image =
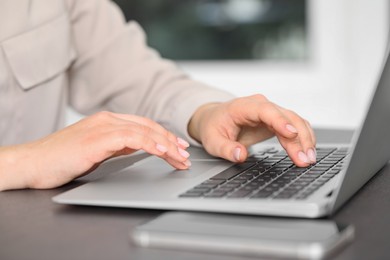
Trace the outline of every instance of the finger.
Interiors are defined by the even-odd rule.
[[[147,140],[150,138],[155,141],[157,145],[157,149],[165,155],[164,158],[172,158],[172,159],[182,163],[188,159],[190,155],[187,151],[179,146],[177,146],[176,139],[172,142],[169,137],[163,134],[157,132],[147,126],[141,125],[139,125],[133,130],[138,132],[143,138],[143,140]],[[158,149],[161,148],[163,149]]]
[[[248,152],[245,146],[238,142],[232,140],[227,137],[222,135],[216,131],[208,135],[212,137],[205,141],[204,145],[207,152],[214,156],[223,158],[233,162],[241,162],[245,161],[248,155]]]
[[[183,139],[178,137],[156,122],[148,118],[138,116],[129,114],[126,114],[112,113],[113,118],[114,117],[122,120],[136,122],[136,123],[144,125],[154,129],[156,131],[162,135],[166,136],[170,141],[174,143],[178,146],[184,149],[188,148],[190,145],[188,142]]]
[[[303,151],[303,149],[300,142],[298,138],[292,139],[287,139],[282,136],[277,136],[277,137],[279,141],[282,146],[286,151],[288,155],[294,163],[296,165],[299,167],[305,167],[310,166],[311,162],[307,155]]]
[[[310,123],[306,120],[305,121],[306,124],[308,129],[309,129],[311,136],[312,142],[314,145],[315,148],[317,142],[316,140],[316,136],[312,127]]]
[[[311,139],[313,146],[313,155],[309,155],[309,159],[311,159],[312,163],[316,163],[317,161],[316,143],[316,139],[314,131],[310,124],[306,119],[305,121],[306,125],[310,133]],[[310,152],[311,151],[307,152],[310,153]]]
[[[180,162],[173,160],[172,159],[168,157],[169,158],[165,158],[161,157],[166,160],[170,165],[179,170],[185,170],[191,167],[191,161],[189,160],[183,161],[185,162]]]
[[[107,112],[100,112],[96,114],[96,117],[101,117],[100,121],[106,122],[108,119],[110,123],[109,127],[112,127],[111,123],[112,124],[118,125],[123,125],[129,127],[134,127],[134,123],[135,123],[141,126],[145,126],[144,130],[142,127],[134,128],[135,131],[140,130],[138,134],[143,134],[143,132],[150,132],[150,129],[158,133],[163,136],[164,136],[174,144],[175,144],[177,151],[172,153],[175,155],[178,151],[180,155],[184,155],[184,157],[188,156],[187,152],[183,151],[185,149],[190,145],[182,139],[177,137],[172,133],[157,123],[150,119],[138,116],[126,114],[122,114]],[[172,149],[168,149],[168,151],[172,151]],[[168,148],[172,146],[169,144]]]
[[[99,135],[94,134],[92,138],[94,141],[92,145],[85,146],[87,149],[91,149],[93,150],[86,153],[93,155],[90,159],[91,162],[96,163],[106,159],[124,154],[130,154],[137,150],[143,150],[148,153],[159,156],[166,155],[166,157],[171,157],[175,160],[183,162],[188,159],[181,155],[176,145],[171,142],[165,137],[155,132],[151,129],[145,126],[137,124],[129,121],[127,124],[118,126],[106,125],[99,127]]]
[[[137,132],[145,137],[143,138],[152,138],[157,143],[161,145],[165,148],[166,148],[165,154],[177,161],[182,162],[188,159],[190,155],[187,151],[181,147],[177,145],[176,141],[178,140],[176,139],[172,141],[171,140],[168,136],[155,131],[151,128],[147,126],[143,125],[139,125],[133,130],[135,131],[139,131]]]
[[[169,163],[172,166],[177,169],[182,170],[188,169],[191,165],[191,163],[188,159],[184,161],[185,162],[175,160],[169,156],[166,152],[167,152],[167,148],[161,144],[157,143],[155,148],[162,154],[156,153],[154,153],[150,151],[148,152],[163,159]],[[111,157],[114,157],[122,155],[127,155],[132,153],[136,150],[134,149],[126,148],[116,153]],[[147,152],[146,150],[143,151]]]
[[[179,161],[171,157],[168,152],[168,149],[164,146],[160,144],[156,144],[156,149],[163,153],[161,155],[157,154],[154,154],[157,156],[163,159],[169,163],[172,166],[177,169],[182,170],[188,169],[191,165],[191,163],[189,159],[188,161],[189,154],[184,151],[180,152],[184,158],[187,158],[184,161],[182,160]]]
[[[274,132],[287,138],[294,138],[297,134],[297,130],[292,123],[284,113],[280,110],[278,106],[267,100],[256,101],[256,100],[251,102],[251,98],[244,99],[245,103],[241,100],[233,103],[231,106],[230,113],[233,117],[234,120],[237,125],[244,125],[255,126],[261,124],[261,123],[266,124],[269,129]]]
[[[290,119],[292,121],[298,132],[298,136],[297,137],[300,144],[299,145],[302,151],[306,156],[301,155],[300,153],[300,158],[303,160],[309,159],[307,160],[311,163],[315,163],[316,161],[315,143],[313,143],[313,136],[314,134],[311,129],[310,125],[308,125],[307,121],[302,118],[295,113],[295,112],[287,110],[284,111],[284,112]],[[293,145],[298,145],[296,142],[298,140],[293,140]]]
[[[248,147],[259,142],[266,140],[274,136],[276,134],[272,131],[271,131],[266,127],[252,127],[242,126],[237,138],[237,141],[244,145],[246,147]]]

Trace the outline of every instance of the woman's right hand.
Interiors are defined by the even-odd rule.
[[[87,174],[107,159],[123,155],[127,155],[139,150],[161,157],[174,167],[178,169],[187,169],[190,165],[189,154],[184,150],[189,146],[187,142],[177,137],[157,123],[149,119],[133,115],[100,112],[85,118],[76,123],[37,141],[20,145],[0,147],[0,190],[28,188],[44,189],[58,187],[76,178]]]

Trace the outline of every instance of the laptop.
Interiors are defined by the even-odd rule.
[[[65,192],[52,198],[55,202],[64,204],[98,206],[123,207],[149,209],[214,212],[292,217],[317,218],[330,215],[337,210],[390,160],[390,90],[390,62],[388,58],[383,65],[382,72],[372,96],[365,118],[360,127],[356,130],[350,144],[326,144],[317,148],[317,163],[306,168],[295,167],[279,144],[259,144],[252,147],[250,158],[244,163],[236,164],[212,157],[200,149],[190,148],[192,165],[189,170],[177,171],[160,158],[154,156],[150,156],[124,169],[110,173],[103,177]]]

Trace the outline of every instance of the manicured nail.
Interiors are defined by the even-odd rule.
[[[191,155],[189,153],[181,148],[178,148],[178,150],[181,156],[185,158],[187,158]]]
[[[182,163],[187,167],[189,167],[193,164],[188,160],[187,160],[184,162]]]
[[[165,146],[160,144],[156,144],[156,149],[161,152],[164,153],[168,151],[167,147],[165,147]]]
[[[177,142],[181,145],[186,148],[190,146],[190,144],[186,141],[183,139],[179,137],[177,138]]]
[[[233,154],[234,158],[236,161],[240,161],[240,159],[241,149],[239,148],[235,148]]]
[[[287,124],[286,127],[287,130],[293,133],[298,133],[297,129],[293,126],[291,124]]]
[[[310,161],[307,156],[306,154],[301,151],[298,153],[298,157],[302,162],[307,163],[308,163],[309,165]]]
[[[307,157],[310,159],[311,163],[315,163],[316,161],[316,154],[315,150],[311,148],[311,150],[310,148],[307,152]]]

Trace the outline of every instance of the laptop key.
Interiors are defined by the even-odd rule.
[[[340,169],[332,169],[327,173],[334,174],[338,174],[340,171]]]
[[[199,187],[194,187],[194,188],[188,191],[189,192],[195,192],[193,193],[200,192],[205,192],[203,193],[208,192],[213,188]]]
[[[214,191],[210,193],[209,193],[203,196],[206,198],[220,198],[225,196],[227,192],[218,191]]]
[[[240,190],[242,189],[238,190],[232,193],[227,196],[229,198],[243,198],[250,194],[252,192],[249,190]]]
[[[207,188],[211,189],[217,187],[215,186],[219,186],[216,184],[206,183],[202,183],[198,185],[193,188],[198,188],[202,189],[203,188]]]
[[[252,199],[267,198],[271,196],[274,193],[271,191],[261,191],[257,192],[249,198]]]
[[[216,189],[213,191],[218,192],[223,192],[227,193],[232,191],[236,188],[228,187],[220,187]]]
[[[203,196],[203,194],[201,193],[182,193],[184,194],[180,194],[179,197],[186,198],[198,198]]]
[[[236,188],[241,186],[241,183],[233,183],[229,182],[227,183],[226,183],[220,186],[221,187],[232,188]]]
[[[225,180],[207,180],[202,183],[203,184],[214,184],[219,185],[225,182]]]
[[[290,199],[293,195],[294,194],[281,193],[272,198],[279,199]]]
[[[249,180],[245,179],[234,179],[232,180],[228,183],[237,184],[243,184],[247,182]]]

